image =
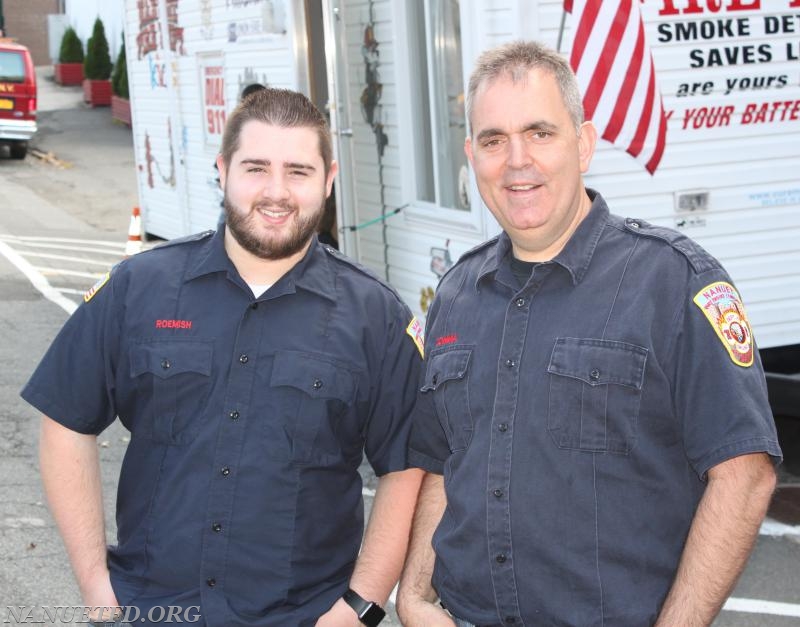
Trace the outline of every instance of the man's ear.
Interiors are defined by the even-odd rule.
[[[337,161],[333,160],[330,166],[326,182],[326,198],[330,196],[335,178],[338,173],[338,165]]]
[[[467,155],[468,160],[474,169],[473,158],[473,154],[471,141],[471,137],[468,135],[465,139],[464,146],[464,150],[466,157]]]
[[[225,186],[226,174],[227,174],[224,160],[222,154],[218,154],[216,159],[216,163],[219,174],[220,181],[220,185],[223,190]]]
[[[578,137],[578,145],[580,168],[581,173],[585,173],[588,171],[595,149],[597,141],[597,132],[595,127],[591,121],[585,121],[580,128],[580,133]]]

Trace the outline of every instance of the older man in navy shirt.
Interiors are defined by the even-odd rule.
[[[443,279],[428,315],[426,364],[412,430],[409,460],[427,471],[415,517],[410,553],[398,596],[398,611],[407,627],[524,625],[531,626],[695,627],[711,623],[742,570],[776,482],[772,463],[781,459],[761,368],[741,298],[717,261],[680,233],[612,215],[600,194],[584,188],[581,177],[592,157],[596,135],[591,122],[585,122],[574,74],[561,56],[536,44],[520,42],[484,53],[471,79],[467,107],[472,131],[465,145],[482,197],[505,232],[464,255]],[[447,612],[433,603],[438,595]]]
[[[419,325],[394,291],[336,251],[317,242],[315,233],[337,170],[325,117],[302,95],[287,90],[265,89],[245,100],[229,118],[218,163],[225,192],[226,228],[175,241],[124,261],[84,296],[85,301],[64,327],[23,392],[24,398],[42,411],[41,468],[48,499],[66,545],[86,606],[125,606],[125,617],[137,624],[155,623],[172,613],[187,622],[214,627],[356,626],[378,624],[403,563],[414,502],[422,472],[405,468],[409,419],[421,362]],[[118,416],[132,434],[119,481],[117,511],[118,543],[106,551],[96,436]],[[364,451],[380,479],[362,549],[363,516],[362,486],[358,470]]]

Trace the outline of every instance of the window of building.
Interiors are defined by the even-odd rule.
[[[417,200],[456,210],[470,211],[468,164],[463,148],[466,135],[465,103],[460,7],[460,0],[413,0],[408,3],[408,35],[410,42],[410,65],[411,97],[416,120],[423,121],[414,129],[416,188]]]

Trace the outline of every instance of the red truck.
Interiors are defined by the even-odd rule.
[[[9,144],[11,157],[15,159],[24,159],[28,148],[28,143],[37,130],[36,114],[37,104],[37,91],[36,78],[32,58],[27,48],[8,38],[0,38],[0,144]]]

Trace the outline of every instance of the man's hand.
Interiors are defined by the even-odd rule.
[[[80,591],[85,607],[97,608],[89,614],[91,620],[98,621],[107,621],[114,620],[121,612],[118,601],[111,585],[109,574],[107,570],[103,570],[90,580],[85,582]]]
[[[316,627],[359,627],[361,624],[355,612],[343,599],[338,599],[331,609],[320,617],[316,623]]]
[[[405,600],[402,605],[402,624],[406,627],[455,627],[455,623],[451,616],[437,603],[429,601],[419,598]]]

